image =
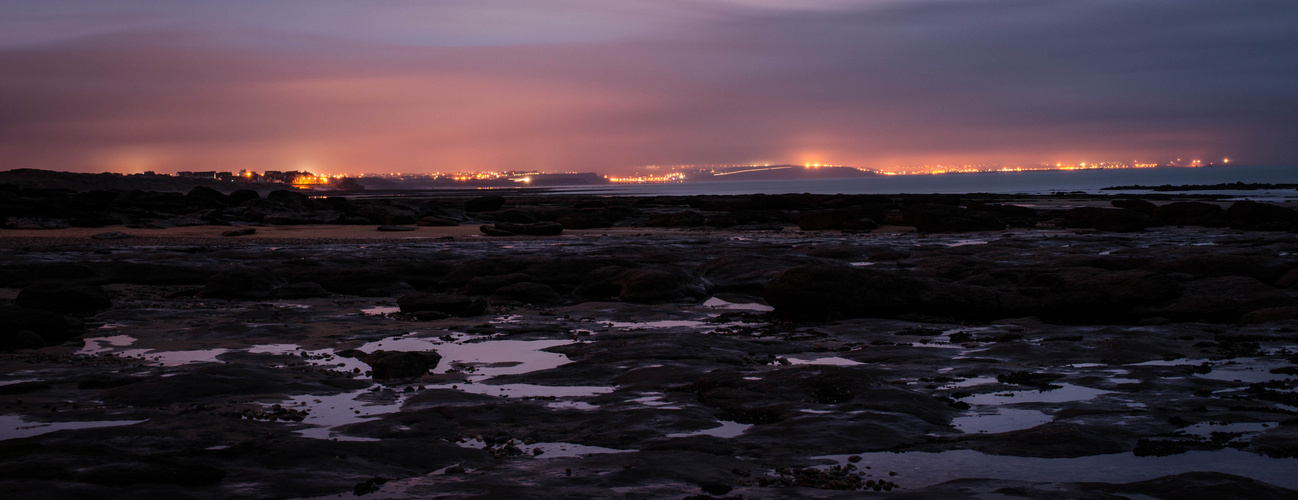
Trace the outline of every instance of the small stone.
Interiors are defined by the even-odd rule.
[[[133,238],[134,236],[126,233],[113,231],[115,232],[111,232],[99,233],[91,236],[92,239],[107,240],[112,240]]]
[[[249,227],[237,229],[229,230],[220,233],[224,237],[233,237],[250,235],[255,233],[257,229]]]

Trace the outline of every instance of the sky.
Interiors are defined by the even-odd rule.
[[[648,165],[821,163],[906,171],[936,164],[1024,165],[1112,161],[1158,163],[1190,158],[1246,164],[1298,164],[1298,2],[1274,0],[636,0],[223,0],[0,0],[0,169],[31,168],[87,172],[298,170],[326,173],[521,170],[628,173]]]

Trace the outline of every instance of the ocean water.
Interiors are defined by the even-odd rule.
[[[948,193],[1049,194],[1058,192],[1111,193],[1145,194],[1152,191],[1141,190],[1101,191],[1106,187],[1129,185],[1205,185],[1240,182],[1247,183],[1298,183],[1298,166],[1213,166],[1215,167],[1053,171],[891,176],[833,179],[727,181],[691,182],[672,184],[651,184],[557,187],[547,191],[554,193],[606,195],[611,196],[771,194],[805,193],[820,194],[917,194]],[[1199,194],[1219,194],[1240,198],[1273,200],[1298,199],[1298,190],[1235,190],[1187,191]]]

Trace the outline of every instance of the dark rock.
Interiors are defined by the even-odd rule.
[[[468,295],[490,295],[499,289],[509,285],[531,281],[531,277],[523,273],[508,273],[510,274],[480,276],[470,279],[468,283],[464,285],[462,292]]]
[[[227,197],[229,205],[234,206],[240,205],[250,200],[255,200],[261,198],[260,194],[256,191],[248,189],[241,189],[231,192]]]
[[[278,267],[273,270],[274,274],[292,283],[307,282],[314,282],[331,292],[350,295],[363,295],[374,291],[396,288],[401,282],[401,277],[391,270],[382,267],[374,266],[303,265]]]
[[[220,208],[230,205],[230,201],[228,196],[208,187],[202,186],[196,186],[189,191],[185,196],[187,200],[197,206],[208,208]]]
[[[13,303],[20,306],[68,314],[83,314],[109,307],[111,303],[109,296],[101,287],[97,286],[63,282],[48,281],[36,283],[23,288]]]
[[[102,267],[108,276],[104,279],[108,283],[126,283],[152,285],[183,285],[204,284],[216,273],[214,269],[196,266],[125,262],[113,262]]]
[[[707,287],[705,283],[690,274],[675,268],[642,268],[622,271],[611,279],[611,284],[619,288],[618,296],[623,300],[630,302],[652,302],[702,298],[707,296]]]
[[[278,287],[271,291],[270,297],[280,299],[292,299],[313,298],[328,297],[331,293],[318,283],[312,282],[300,282],[296,283],[291,283]]]
[[[224,237],[231,237],[244,236],[248,235],[255,234],[256,229],[251,227],[242,228],[225,231],[220,234]]]
[[[382,225],[377,227],[377,231],[388,232],[398,232],[413,231],[417,230],[417,226],[391,225]]]
[[[1138,309],[1144,316],[1162,316],[1178,321],[1198,321],[1232,323],[1249,313],[1262,309],[1298,306],[1293,296],[1250,277],[1236,276],[1225,276],[1190,281],[1182,284],[1182,294],[1167,305]]]
[[[488,236],[505,237],[514,236],[518,236],[521,234],[496,227],[498,226],[484,224],[479,227],[479,230],[484,234]]]
[[[41,347],[61,344],[81,335],[85,324],[79,319],[42,310],[11,306],[9,307],[0,307],[0,351],[28,347]],[[39,337],[40,346],[31,345],[38,339],[31,337],[33,333]]]
[[[453,220],[440,217],[428,216],[420,219],[416,224],[420,226],[433,227],[449,227],[458,226],[459,222]]]
[[[563,302],[562,296],[549,286],[541,283],[523,282],[507,285],[496,290],[492,295],[490,299],[492,303],[513,302],[546,306],[559,304]]]
[[[695,211],[688,210],[670,214],[659,214],[650,216],[646,223],[647,226],[654,227],[698,227],[703,225],[706,219],[705,216]]]
[[[489,212],[499,210],[504,206],[506,198],[496,195],[480,197],[471,199],[465,202],[464,207],[465,211],[470,213],[485,212]]]
[[[277,203],[296,211],[302,211],[311,210],[313,206],[310,197],[303,193],[284,190],[276,190],[270,192],[266,198],[269,201]]]
[[[1271,230],[1289,230],[1298,219],[1298,213],[1290,209],[1274,205],[1244,200],[1233,203],[1225,212],[1231,228],[1240,229]]]
[[[219,273],[209,279],[204,288],[198,293],[198,297],[209,298],[248,299],[262,299],[268,297],[271,291],[283,282],[275,275],[264,269],[258,268],[240,268],[229,269]]]
[[[920,232],[955,232],[997,230],[1004,230],[1007,224],[995,215],[987,212],[977,212],[956,206],[944,204],[920,203],[903,205],[901,209],[905,224],[913,226]]]
[[[494,224],[493,230],[509,233],[508,235],[551,236],[561,234],[564,228],[562,224],[551,222],[539,222],[522,224],[518,223],[499,222]],[[484,234],[495,235],[487,232],[487,230],[483,229]]]
[[[841,225],[841,229],[845,231],[870,231],[878,228],[879,224],[874,220],[867,218],[863,218],[861,219],[852,219],[844,221]]]
[[[765,298],[779,316],[797,319],[815,319],[861,317],[893,318],[908,314],[920,314],[959,319],[986,319],[998,317],[1002,314],[997,293],[985,288],[944,282],[911,276],[842,266],[822,265],[793,267],[774,276],[766,287]]]
[[[208,485],[220,482],[227,475],[223,470],[208,466],[196,464],[138,462],[102,465],[78,472],[75,478],[80,482],[104,485],[125,486],[143,484],[167,484],[191,487]]]
[[[1071,228],[1093,228],[1101,231],[1124,232],[1132,232],[1141,231],[1152,225],[1152,221],[1148,216],[1136,211],[1117,209],[1107,209],[1095,207],[1079,207],[1065,211],[1063,215],[1063,226]]]
[[[1222,227],[1228,224],[1224,210],[1217,204],[1198,202],[1173,202],[1156,208],[1152,213],[1152,217],[1159,223],[1178,226],[1189,225],[1215,227]]]
[[[478,217],[482,219],[500,223],[531,224],[538,221],[537,217],[534,213],[522,210],[513,209],[509,210],[501,210],[489,212],[479,213]]]
[[[1152,214],[1158,207],[1156,204],[1139,198],[1128,198],[1126,199],[1120,199],[1111,201],[1111,205],[1120,209],[1124,209],[1146,214]]]
[[[791,216],[790,220],[796,224],[803,230],[815,230],[840,229],[842,224],[851,218],[851,214],[847,210],[836,209],[832,210],[825,210],[805,211],[799,212]]]
[[[360,360],[371,366],[373,379],[380,380],[415,378],[425,375],[440,362],[441,356],[437,353],[432,351],[422,352],[405,352],[385,351],[381,350],[359,357]]]
[[[402,312],[411,313],[426,311],[435,311],[453,315],[460,315],[468,310],[473,301],[470,297],[462,295],[431,293],[411,293],[398,298],[398,304]]]
[[[582,229],[603,228],[612,227],[614,223],[621,219],[620,213],[615,211],[598,209],[592,210],[588,209],[572,212],[560,217],[556,221],[566,229]]]

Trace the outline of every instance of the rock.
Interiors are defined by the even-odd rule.
[[[397,232],[414,231],[418,228],[415,226],[393,225],[382,225],[377,227],[377,230],[383,232]]]
[[[1284,307],[1274,307],[1255,310],[1240,317],[1238,321],[1243,324],[1254,324],[1298,319],[1298,307],[1290,306]]]
[[[451,315],[460,315],[468,310],[473,301],[470,297],[461,295],[434,293],[411,293],[398,298],[398,304],[402,312],[409,313],[415,313],[423,311],[433,311],[445,313]]]
[[[977,212],[956,206],[943,204],[923,203],[904,205],[901,209],[905,224],[913,226],[920,232],[955,232],[997,230],[1004,230],[1007,224],[993,214],[986,212]]]
[[[60,219],[34,218],[9,217],[5,219],[3,229],[21,230],[65,229],[71,227],[68,221]]]
[[[1231,228],[1238,229],[1273,230],[1289,230],[1298,219],[1298,213],[1290,209],[1274,205],[1244,200],[1233,203],[1226,211],[1226,217]]]
[[[225,207],[230,205],[230,200],[228,196],[208,187],[202,186],[196,186],[189,191],[185,196],[186,200],[195,205],[207,208],[218,208]]]
[[[1110,201],[1111,205],[1117,208],[1130,210],[1141,213],[1150,214],[1154,212],[1158,207],[1156,204],[1139,198],[1129,198]]]
[[[418,226],[433,227],[451,227],[460,225],[457,221],[435,216],[428,216],[420,219],[417,223]]]
[[[501,229],[493,225],[484,224],[479,227],[479,230],[484,234],[488,236],[504,237],[513,236],[519,236],[519,233],[512,232],[507,230]]]
[[[509,285],[531,281],[531,277],[523,273],[508,273],[510,274],[481,276],[470,279],[468,283],[463,286],[462,293],[469,295],[491,295],[499,289]]]
[[[47,311],[22,307],[0,307],[0,350],[31,347],[41,347],[61,344],[81,335],[85,326],[81,320]],[[32,345],[38,341],[41,345]]]
[[[609,210],[595,209],[593,210],[581,210],[567,214],[557,218],[556,222],[560,224],[566,229],[587,229],[612,227],[614,223],[620,219],[620,213]]]
[[[622,271],[611,279],[611,284],[618,288],[618,297],[629,302],[655,302],[703,298],[707,296],[707,287],[705,283],[690,274],[676,268],[642,268]]]
[[[49,281],[35,283],[23,288],[13,303],[20,306],[68,314],[83,314],[106,308],[111,305],[111,301],[107,293],[99,286],[62,282]]]
[[[852,219],[844,221],[841,225],[841,230],[848,231],[867,232],[878,228],[879,224],[873,220],[868,218],[862,218],[860,219]]]
[[[531,224],[538,221],[537,216],[531,212],[522,210],[512,209],[510,210],[501,210],[481,213],[477,216],[482,219],[500,223]]]
[[[486,234],[492,236],[504,235],[505,236],[523,235],[532,236],[551,236],[561,234],[564,228],[562,224],[551,222],[539,222],[522,224],[518,223],[499,222],[490,227],[491,231],[488,230],[488,226],[482,226],[481,230]]]
[[[133,463],[117,463],[88,468],[77,472],[75,480],[85,483],[118,486],[124,486],[144,484],[168,484],[189,487],[208,485],[220,482],[227,474],[223,470],[204,465],[194,464],[135,462]]]
[[[531,282],[521,282],[504,286],[496,290],[491,296],[490,300],[493,304],[505,302],[516,302],[528,304],[547,306],[556,305],[563,302],[563,297],[548,285]]]
[[[92,239],[105,240],[110,240],[127,239],[135,237],[126,233],[113,231],[115,232],[112,232],[99,233],[91,236]]]
[[[1217,204],[1198,202],[1174,202],[1158,207],[1152,211],[1152,217],[1161,224],[1182,226],[1189,225],[1215,227],[1223,227],[1227,225],[1228,221],[1225,216],[1225,211]]]
[[[241,268],[229,269],[219,273],[212,277],[198,294],[199,297],[208,298],[249,299],[262,299],[268,297],[271,291],[281,284],[282,280],[267,270],[260,268]]]
[[[754,253],[750,254],[737,253],[713,259],[699,266],[696,271],[719,291],[751,293],[760,295],[765,289],[766,283],[774,276],[785,269],[820,262],[813,258],[799,258],[795,256],[784,256],[777,258]]]
[[[331,292],[350,295],[384,296],[388,294],[388,290],[396,288],[401,284],[401,277],[391,270],[374,265],[346,267],[335,265],[304,265],[278,267],[273,270],[274,274],[292,283],[307,282],[314,282]]]
[[[441,356],[437,353],[432,351],[422,352],[394,352],[381,350],[358,358],[372,367],[372,377],[377,380],[384,380],[414,378],[425,375],[440,362]]]
[[[230,193],[227,197],[229,205],[234,206],[240,205],[250,200],[254,200],[262,198],[257,191],[246,189],[239,189],[241,190],[236,190]]]
[[[990,276],[1016,283],[1018,294],[1002,295],[1003,304],[1013,316],[1035,316],[1048,321],[1076,324],[1090,324],[1102,322],[1128,322],[1148,314],[1138,314],[1133,317],[1132,309],[1141,306],[1155,306],[1177,297],[1181,292],[1181,284],[1166,275],[1141,270],[1109,271],[1093,268],[1066,268],[1062,269],[1028,269],[991,271]]]
[[[688,210],[669,214],[658,214],[649,217],[645,224],[650,227],[698,227],[703,225],[707,218],[696,211]]]
[[[310,197],[303,193],[284,190],[276,190],[271,192],[267,195],[266,200],[280,204],[294,211],[304,211],[311,210],[313,206]]]
[[[256,233],[256,229],[251,227],[245,227],[237,229],[229,230],[220,233],[224,237],[233,237],[251,235]]]
[[[1181,285],[1183,290],[1180,296],[1165,306],[1137,308],[1144,316],[1162,316],[1181,322],[1196,321],[1232,323],[1249,313],[1263,309],[1291,307],[1298,306],[1293,296],[1253,278],[1241,276],[1224,276],[1190,281]]]
[[[1107,209],[1095,207],[1079,207],[1065,211],[1063,215],[1063,226],[1070,228],[1093,228],[1101,231],[1124,232],[1131,232],[1142,231],[1153,223],[1148,216],[1136,211],[1117,209]]]
[[[832,265],[808,265],[788,269],[774,276],[767,285],[764,296],[768,304],[774,307],[777,315],[795,319],[814,319],[864,317],[894,318],[909,314],[922,314],[958,319],[986,319],[1002,317],[997,294],[985,288],[944,282],[906,275]]]
[[[803,230],[817,230],[840,229],[843,223],[852,218],[848,210],[834,209],[829,210],[802,211],[791,216],[790,220],[796,224]]]
[[[313,298],[328,297],[331,293],[318,283],[312,282],[301,282],[297,283],[291,283],[278,287],[271,291],[270,297],[280,299],[292,299]]]
[[[465,202],[464,207],[465,211],[470,213],[485,212],[489,212],[499,210],[503,207],[506,201],[504,197],[496,195],[480,197],[471,199]]]

